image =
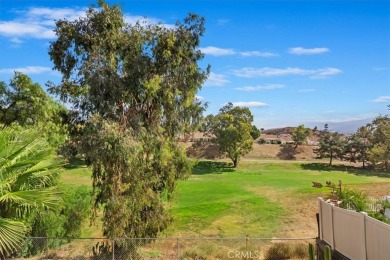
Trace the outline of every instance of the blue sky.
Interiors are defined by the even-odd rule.
[[[211,76],[197,96],[210,104],[207,113],[216,113],[227,102],[250,107],[259,128],[303,125],[322,128],[324,123],[329,123],[331,129],[349,131],[369,121],[375,116],[388,113],[386,105],[390,104],[390,1],[231,1],[188,1],[154,1],[150,0],[126,1],[107,1],[122,6],[127,22],[132,23],[139,19],[171,25],[185,17],[187,13],[194,12],[206,18],[206,32],[201,41],[201,49],[206,55],[200,66],[211,65]],[[74,19],[83,14],[86,7],[95,2],[88,1],[10,0],[0,0],[0,80],[9,82],[14,70],[25,72],[35,81],[43,85],[48,81],[58,82],[61,75],[51,70],[53,66],[47,53],[50,40],[54,41],[54,20],[63,18]]]

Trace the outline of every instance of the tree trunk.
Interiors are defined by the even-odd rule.
[[[236,156],[233,160],[233,167],[236,168],[237,168],[238,163],[238,159]]]
[[[332,152],[330,155],[330,159],[329,166],[333,165],[332,164],[333,156]]]

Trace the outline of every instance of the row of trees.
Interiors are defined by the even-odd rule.
[[[376,170],[381,171],[390,172],[390,118],[387,116],[379,116],[370,123],[365,126],[360,127],[355,133],[347,137],[343,136],[336,132],[330,132],[327,125],[325,125],[325,129],[321,132],[319,142],[319,148],[315,151],[320,158],[325,157],[330,158],[329,165],[332,164],[333,159],[338,159],[353,162],[362,162],[364,168],[369,163]]]
[[[345,136],[338,133],[329,131],[327,123],[323,130],[319,132],[319,147],[313,151],[321,158],[329,158],[329,165],[332,165],[333,159],[338,159],[353,162],[362,162],[364,169],[368,162],[374,170],[390,172],[390,118],[387,116],[379,116],[370,123],[365,126],[360,127],[355,133],[349,136]],[[208,115],[200,129],[206,134],[214,136],[213,141],[219,145],[220,152],[224,154],[233,161],[233,167],[237,167],[241,157],[246,155],[252,150],[253,140],[260,136],[260,131],[253,124],[253,116],[248,108],[234,107],[231,102],[222,107],[216,116]],[[291,136],[295,146],[290,148],[294,150],[300,145],[306,144],[309,137],[313,135],[312,129],[300,125],[292,131]]]

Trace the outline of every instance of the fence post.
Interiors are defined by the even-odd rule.
[[[47,236],[45,240],[46,240],[45,252],[46,258],[47,259],[49,259],[49,239]]]
[[[115,260],[115,239],[112,239],[112,260]]]
[[[335,241],[334,226],[334,207],[335,206],[331,205],[331,227],[332,235],[331,239],[332,237],[331,246],[332,250],[335,250]]]
[[[322,211],[322,200],[323,202],[322,198],[318,198],[319,212],[319,223],[318,227],[319,229],[318,234],[319,232],[319,237],[322,241],[323,239],[323,235],[322,228],[323,230],[322,221],[323,214]]]
[[[246,237],[246,246],[245,259],[247,259],[248,255],[248,237]]]
[[[179,238],[177,237],[176,241],[177,239],[176,243],[177,241],[176,248],[177,259],[179,259]]]
[[[364,237],[364,255],[365,259],[368,259],[367,250],[367,240],[366,223],[366,216],[367,216],[369,215],[365,212],[361,212],[363,225]]]

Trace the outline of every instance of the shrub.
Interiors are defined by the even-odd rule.
[[[304,243],[300,244],[296,244],[293,250],[293,255],[298,259],[309,259],[309,255],[308,248],[307,244],[303,244]]]
[[[31,236],[42,237],[78,237],[80,234],[83,222],[90,213],[90,205],[91,197],[89,189],[85,186],[74,188],[69,188],[64,191],[63,196],[63,204],[59,211],[60,212],[53,212],[47,211],[37,212],[33,217],[31,223],[32,223]]]
[[[302,243],[294,245],[290,245],[286,243],[275,243],[270,247],[265,255],[265,259],[268,260],[273,260],[294,259],[308,259],[309,257],[307,244]]]
[[[360,191],[355,190],[351,189],[344,189],[338,191],[338,198],[341,202],[340,207],[354,210],[358,212],[365,211],[367,210],[367,202],[368,198],[365,194]]]
[[[288,259],[292,258],[293,253],[291,248],[288,244],[284,243],[275,243],[269,248],[265,256],[265,260],[279,260]]]

